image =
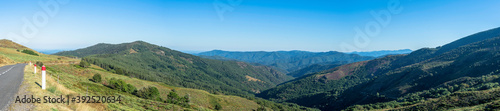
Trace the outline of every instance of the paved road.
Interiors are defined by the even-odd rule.
[[[13,101],[15,95],[18,91],[21,84],[23,80],[24,73],[24,69],[27,64],[15,64],[17,65],[12,65],[1,67],[0,68],[0,111],[7,107],[9,102],[12,101],[13,103],[14,99]]]

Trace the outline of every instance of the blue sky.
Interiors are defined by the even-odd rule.
[[[120,43],[140,40],[182,51],[207,51],[215,49],[234,51],[272,51],[283,50],[328,51],[369,51],[378,50],[417,49],[425,47],[437,47],[471,34],[493,28],[500,27],[500,1],[496,0],[372,0],[324,0],[243,0],[239,3],[229,3],[236,0],[150,0],[144,1],[130,0],[62,0],[9,0],[0,2],[0,38],[8,38],[34,49],[46,50],[59,49],[67,50],[87,47],[99,43]],[[400,9],[400,13],[390,13],[391,18],[384,27],[370,12],[378,13],[389,10],[390,5]],[[56,3],[59,8],[53,16],[49,15],[42,4],[48,2]],[[356,27],[366,33],[365,27],[374,26],[369,28],[373,33],[361,40],[357,36]],[[32,23],[37,32],[27,31],[27,21]],[[224,6],[218,9],[232,9],[229,11],[218,11],[215,6]],[[377,29],[371,22],[380,25]],[[34,22],[34,18],[39,21],[37,26]]]

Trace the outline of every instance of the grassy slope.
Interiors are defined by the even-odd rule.
[[[180,106],[154,101],[142,99],[130,94],[111,89],[100,84],[89,81],[90,77],[97,73],[103,75],[105,81],[112,77],[122,79],[128,83],[133,85],[139,89],[140,88],[148,86],[155,86],[160,90],[161,96],[165,98],[168,93],[174,88],[180,96],[184,96],[185,94],[189,94],[191,98],[191,105],[193,109],[206,110],[213,109],[215,101],[221,104],[224,110],[248,110],[257,109],[260,105],[250,100],[235,96],[219,95],[215,95],[202,90],[174,87],[166,85],[162,83],[146,81],[115,74],[106,71],[96,66],[86,69],[78,68],[70,63],[78,63],[79,60],[65,57],[41,54],[40,56],[34,56],[18,52],[14,49],[10,48],[0,48],[0,55],[3,56],[5,60],[11,60],[11,63],[25,63],[29,61],[41,61],[45,63],[48,68],[47,89],[53,88],[57,89],[53,92],[47,90],[43,90],[35,83],[39,83],[40,79],[40,72],[36,75],[33,74],[33,66],[27,66],[25,70],[24,85],[28,85],[28,91],[38,97],[48,96],[69,95],[73,96],[82,95],[86,95],[87,85],[89,88],[89,95],[110,96],[116,96],[121,95],[124,99],[121,104],[117,103],[95,104],[72,104],[68,105],[62,104],[33,104],[36,106],[35,110],[49,110],[53,109],[66,110],[149,110],[160,109],[158,110],[174,109],[178,110],[182,109]],[[60,79],[59,83],[57,83],[57,79],[58,75]]]

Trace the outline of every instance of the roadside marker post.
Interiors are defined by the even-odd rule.
[[[34,68],[34,74],[36,74],[36,70],[37,68],[35,63]]]
[[[30,60],[29,64],[31,67],[32,64]]]
[[[42,89],[45,90],[46,88],[46,68],[43,64],[42,69]]]

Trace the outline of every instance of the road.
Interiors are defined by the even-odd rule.
[[[17,65],[12,65],[1,67],[0,68],[0,111],[5,110],[9,103],[9,102],[13,101],[15,95],[18,91],[21,84],[23,80],[25,66],[28,64],[15,64]]]

